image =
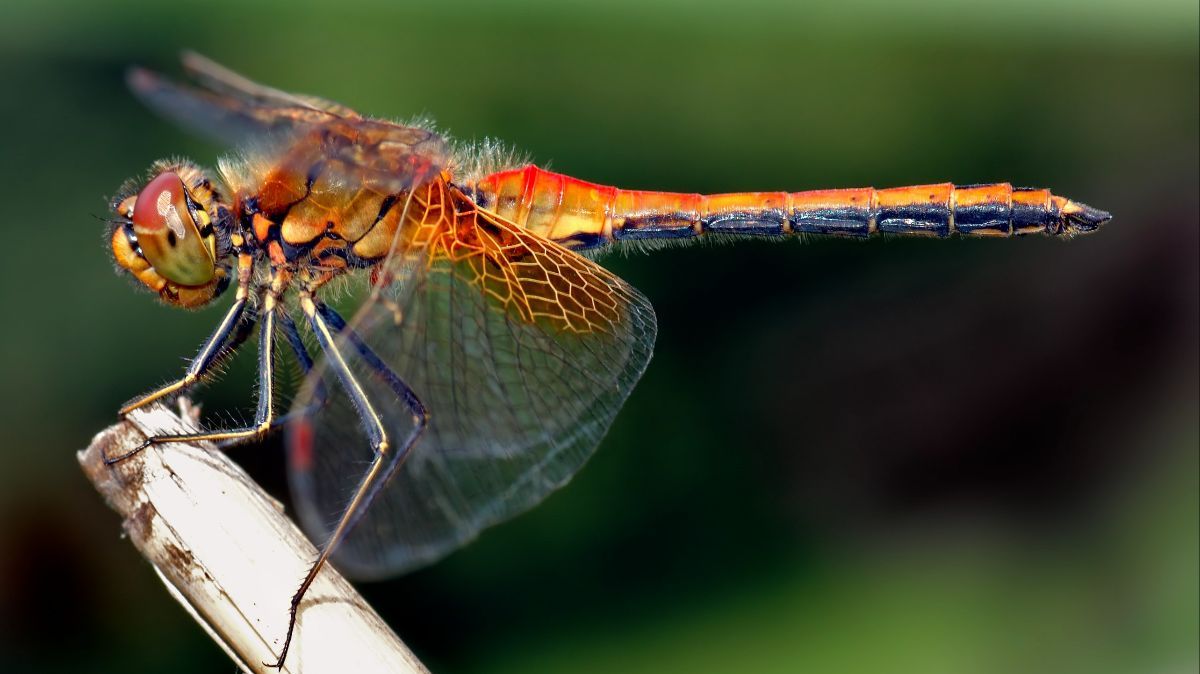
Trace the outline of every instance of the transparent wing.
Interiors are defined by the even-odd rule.
[[[408,458],[333,557],[340,569],[360,577],[392,576],[433,562],[475,537],[482,529],[525,511],[565,484],[590,456],[650,359],[657,328],[653,309],[637,290],[591,261],[486,212],[475,211],[423,229],[421,244],[391,264],[392,283],[351,322],[387,366],[408,384],[429,410],[429,425]],[[325,409],[289,427],[289,473],[302,522],[317,541],[324,541],[372,457],[355,413],[328,372],[317,372],[307,380],[295,404],[298,410],[312,404],[321,384],[332,392]],[[409,434],[413,424],[410,412],[382,374],[344,341],[341,347],[385,422],[393,447]]]
[[[190,76],[207,89],[230,98],[242,100],[244,104],[263,110],[274,109],[281,111],[305,109],[322,112],[344,119],[359,119],[361,115],[347,106],[315,96],[284,92],[255,82],[195,52],[184,51],[181,58],[184,69]]]
[[[239,145],[259,139],[269,134],[288,133],[298,127],[325,123],[340,118],[337,114],[303,102],[298,99],[268,99],[235,90],[228,87],[214,88],[212,78],[204,80],[209,86],[198,87],[177,83],[157,73],[141,68],[131,68],[127,74],[127,82],[130,88],[141,101],[160,114],[210,139],[224,144]]]
[[[328,180],[356,186],[365,186],[386,194],[400,193],[431,178],[445,165],[448,153],[444,139],[430,130],[366,118],[342,105],[315,97],[288,93],[257,84],[195,53],[184,53],[184,68],[199,86],[176,83],[156,73],[140,68],[131,69],[126,80],[139,99],[163,116],[218,142],[255,150],[271,168],[302,180],[318,165]]]

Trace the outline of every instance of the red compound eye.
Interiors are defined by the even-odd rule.
[[[133,229],[143,255],[159,274],[171,281],[184,286],[198,286],[209,282],[215,274],[215,266],[210,249],[202,239],[188,206],[184,184],[176,173],[168,171],[155,176],[140,192],[134,205],[132,216]]]
[[[143,188],[137,198],[132,216],[135,229],[140,236],[143,232],[150,234],[161,231],[165,227],[172,229],[178,238],[185,232],[183,218],[191,218],[186,206],[183,183],[175,172],[164,172],[153,179]]]

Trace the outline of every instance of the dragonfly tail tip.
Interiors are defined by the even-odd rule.
[[[1066,233],[1071,234],[1083,234],[1095,231],[1114,217],[1110,213],[1079,202],[1068,200],[1061,211]]]

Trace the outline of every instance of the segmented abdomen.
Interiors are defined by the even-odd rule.
[[[955,233],[974,236],[1008,236],[1034,233],[1069,234],[1091,230],[1074,226],[1073,217],[1085,210],[1101,222],[1109,216],[1041,189],[1014,188],[1008,183],[957,186],[950,183],[883,189],[866,188],[789,192],[756,192],[709,195],[616,189],[528,166],[487,176],[474,185],[474,195],[479,205],[570,248],[587,249],[615,241],[691,238],[707,234],[727,234],[749,236],[783,236],[796,233],[861,236],[883,233],[944,237]]]

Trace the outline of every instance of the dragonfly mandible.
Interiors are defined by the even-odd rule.
[[[715,237],[763,237],[896,235],[1006,237],[1034,234],[1067,237],[1096,231],[1110,214],[1040,189],[1015,188],[1007,183],[703,195],[620,189],[587,182],[529,165],[514,166],[496,146],[453,143],[423,124],[405,125],[369,118],[337,103],[261,86],[196,54],[185,53],[182,65],[194,84],[181,84],[139,68],[127,77],[134,94],[168,118],[237,148],[211,172],[183,159],[158,161],[146,181],[129,181],[113,200],[109,238],[115,262],[168,305],[191,308],[210,304],[232,286],[234,299],[181,378],[124,405],[121,415],[200,383],[257,329],[259,390],[255,421],[246,427],[149,438],[130,453],[106,458],[112,464],[155,444],[186,441],[248,442],[285,427],[290,480],[300,520],[321,551],[291,600],[289,626],[274,666],[283,667],[302,597],[330,556],[349,576],[381,578],[434,562],[474,538],[481,530],[531,508],[569,480],[591,455],[650,360],[657,330],[654,311],[643,294],[595,262],[599,254],[663,241],[681,243]],[[307,375],[288,414],[277,415],[273,380],[279,338]],[[330,288],[350,278],[362,279],[362,298],[350,321],[322,299]]]

